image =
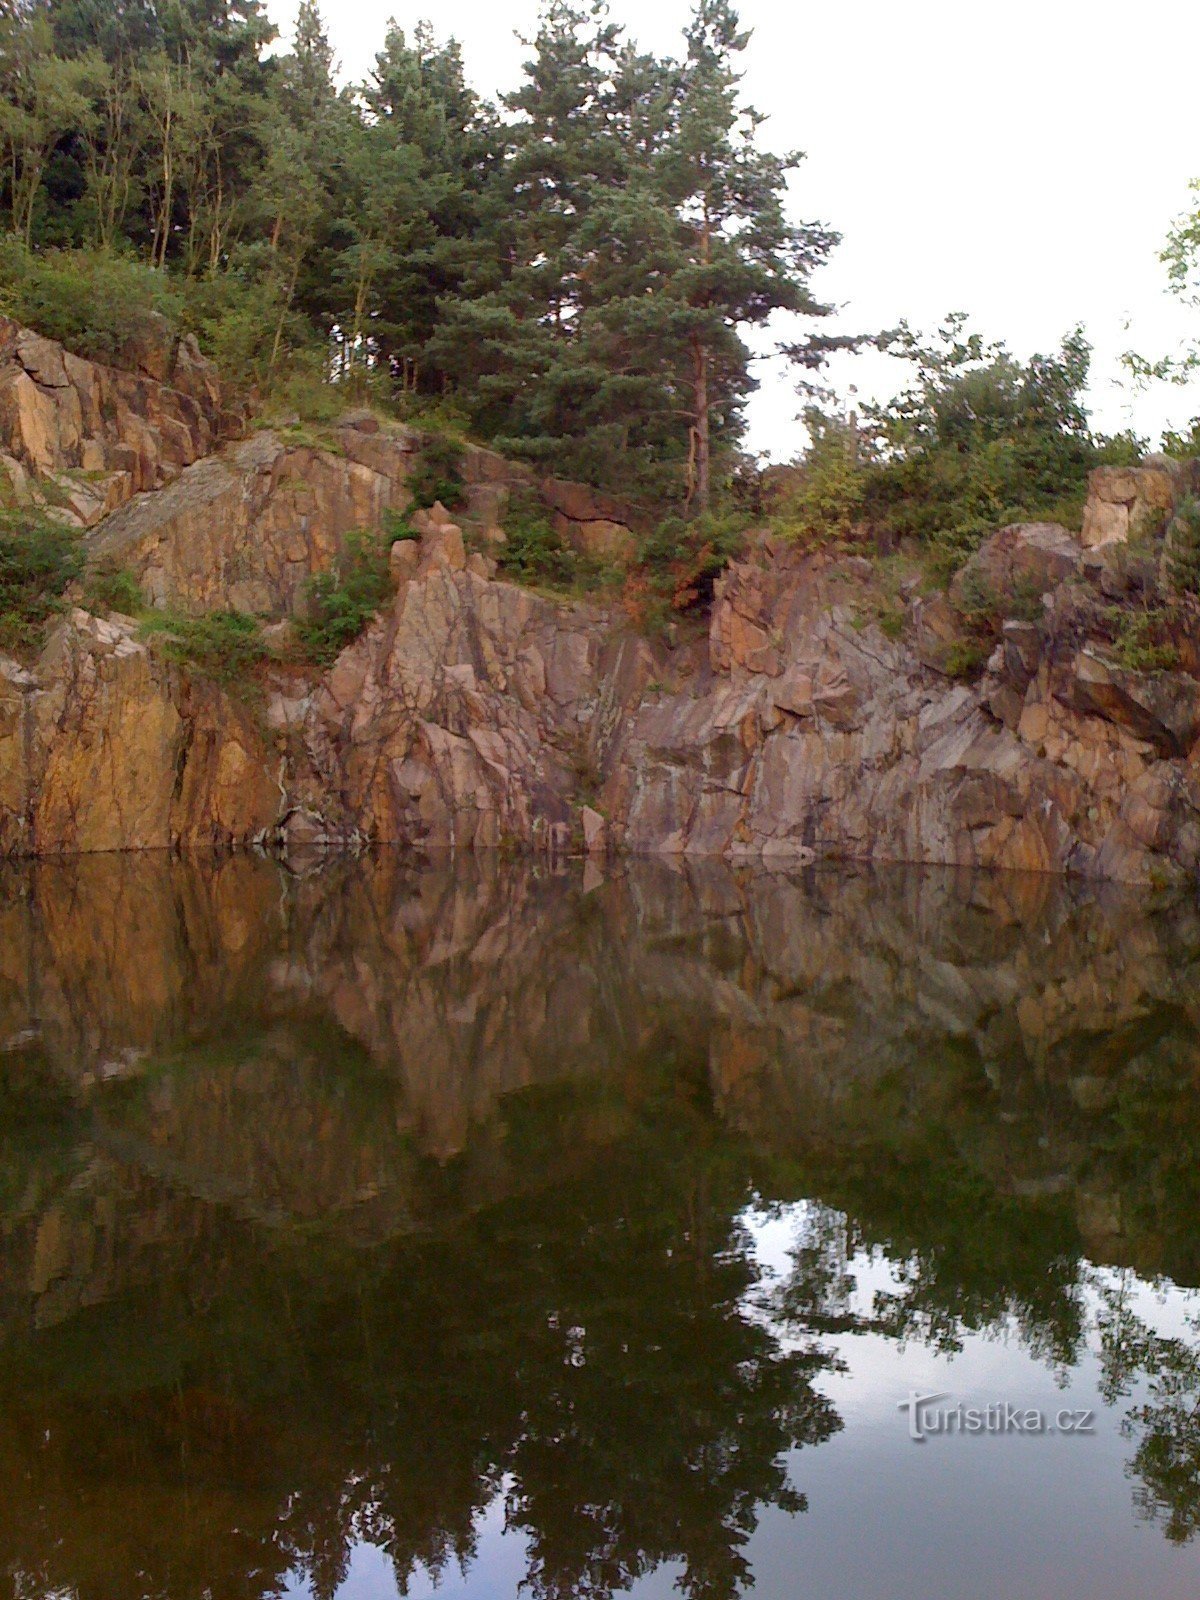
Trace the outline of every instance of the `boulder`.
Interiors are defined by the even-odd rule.
[[[1006,607],[1026,605],[1080,572],[1083,556],[1081,543],[1062,525],[1046,522],[1008,525],[987,539],[955,575],[949,594],[956,605],[968,610],[981,606],[1005,613]]]

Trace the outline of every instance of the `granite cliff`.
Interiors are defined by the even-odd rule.
[[[618,605],[560,599],[502,580],[493,559],[509,494],[534,491],[580,547],[624,560],[636,514],[577,485],[541,484],[486,450],[466,451],[464,511],[418,513],[421,537],[392,546],[393,599],[325,673],[276,662],[250,697],[166,659],[134,618],[68,608],[35,661],[0,661],[0,852],[24,854],[163,847],[384,843],[813,859],[864,858],[1071,872],[1139,883],[1194,879],[1200,864],[1200,683],[1192,640],[1182,638],[1174,670],[1132,671],[1110,647],[1111,619],[1163,519],[1192,484],[1192,465],[1162,462],[1094,474],[1081,539],[1052,524],[1000,529],[945,596],[906,579],[897,590],[876,561],[795,550],[762,535],[718,582],[706,638],[673,645],[637,635]],[[0,327],[0,462],[16,495],[50,497],[82,528],[92,562],[130,572],[148,603],[191,615],[222,607],[254,614],[276,632],[302,607],[308,577],[332,569],[350,534],[404,509],[425,442],[417,432],[354,414],[317,442],[288,429],[250,433],[223,409],[215,377],[189,345],[136,374],[95,367],[21,329]],[[979,653],[978,670],[963,672],[964,644]]]

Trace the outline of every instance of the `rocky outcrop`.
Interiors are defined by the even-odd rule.
[[[39,661],[31,670],[0,658],[0,852],[38,855],[190,845],[243,844],[265,836],[279,814],[281,793],[270,777],[270,755],[246,707],[161,661],[126,620],[103,620],[76,609],[55,628]]]
[[[614,619],[595,607],[551,601],[512,584],[495,582],[465,557],[459,528],[440,523],[411,552],[416,569],[404,576],[394,605],[314,688],[284,684],[268,708],[271,725],[291,741],[288,836],[324,840],[367,838],[426,847],[522,845],[567,849],[586,773],[596,767],[602,693],[621,658],[621,641],[609,642]],[[636,693],[636,673],[624,692]]]
[[[616,610],[552,599],[496,579],[489,559],[467,553],[458,526],[431,518],[423,539],[397,545],[395,601],[319,679],[280,665],[268,671],[259,699],[231,698],[159,658],[130,622],[71,613],[32,668],[7,665],[0,677],[0,846],[18,853],[249,841],[290,847],[380,841],[426,849],[511,847],[767,858],[900,860],[1058,872],[1145,882],[1195,876],[1200,865],[1200,683],[1183,673],[1138,673],[1117,666],[1100,643],[1079,634],[1079,583],[1050,588],[1039,620],[1009,620],[980,680],[954,683],[923,659],[918,621],[927,603],[914,596],[900,638],[876,621],[870,566],[766,550],[730,568],[719,586],[706,643],[672,650],[637,637]],[[1053,561],[1035,585],[1056,583]]]
[[[138,361],[139,370],[120,370],[81,359],[55,343],[0,316],[0,479],[16,497],[41,499],[67,520],[89,528],[137,493],[161,488],[240,426],[240,419],[224,413],[217,376],[190,337],[168,348],[148,343]]]
[[[424,849],[507,847],[773,859],[867,858],[1065,872],[1143,882],[1196,877],[1200,864],[1200,668],[1194,639],[1181,640],[1178,671],[1133,671],[1137,650],[1116,651],[1113,606],[1140,604],[1161,558],[1150,531],[1193,485],[1198,464],[1161,461],[1093,473],[1083,542],[1053,523],[1004,527],[972,557],[947,594],[924,594],[919,575],[890,591],[870,560],[805,554],[765,537],[717,583],[707,639],[669,647],[637,636],[619,607],[549,598],[496,577],[502,518],[515,495],[539,497],[577,550],[619,564],[632,551],[637,509],[579,484],[545,480],[481,447],[439,445],[457,463],[462,503],[416,511],[389,553],[395,596],[326,673],[288,665],[286,619],[303,610],[311,577],[336,568],[352,536],[409,507],[413,473],[440,460],[425,436],[359,411],[317,437],[282,428],[209,450],[222,427],[218,392],[194,348],[149,342],[137,374],[95,367],[10,324],[0,324],[0,416],[20,474],[96,473],[94,488],[127,500],[87,535],[94,563],[132,573],[149,602],[193,615],[226,608],[271,619],[275,660],[229,694],[169,660],[130,620],[70,612],[35,662],[0,664],[0,851],[29,853],[209,844],[281,847],[388,842]]]
[[[1009,525],[990,538],[966,562],[951,581],[950,596],[956,605],[966,609],[1001,610],[1035,601],[1079,572],[1083,557],[1080,542],[1067,529],[1053,522]]]
[[[1181,498],[1200,487],[1200,462],[1195,460],[1179,461],[1162,456],[1150,458],[1138,467],[1100,467],[1090,474],[1081,538],[1084,548],[1093,548],[1135,540],[1161,531]]]
[[[404,431],[386,435],[350,426],[338,430],[331,448],[292,442],[278,432],[263,431],[191,466],[163,491],[139,497],[103,523],[91,540],[93,561],[132,572],[150,603],[193,614],[222,609],[277,616],[289,615],[301,608],[309,578],[333,568],[351,532],[379,528],[386,510],[404,508],[410,497],[404,486],[416,442]]]
[[[872,621],[866,576],[815,558],[782,557],[736,564],[720,586],[707,650],[689,682],[640,709],[627,726],[602,798],[625,848],[736,856],[924,861],[1148,880],[1195,875],[1200,864],[1200,771],[1195,760],[1197,683],[1103,667],[1095,650],[1058,636],[1053,623],[1010,625],[980,683],[953,683],[924,665],[909,635],[894,640]]]

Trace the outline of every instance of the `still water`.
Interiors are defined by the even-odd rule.
[[[427,868],[388,855],[293,871],[249,857],[205,864],[113,857],[0,871],[0,1564],[17,1600],[470,1597],[634,1596],[1163,1600],[1200,1590],[1200,912],[1049,881],[918,872],[777,874],[627,865],[613,873],[478,862]],[[913,1440],[913,1390],[929,1436]]]

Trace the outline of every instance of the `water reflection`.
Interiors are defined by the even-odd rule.
[[[476,862],[424,870],[390,857],[335,862],[304,877],[248,857],[202,866],[155,858],[95,858],[0,873],[0,1560],[20,1596],[267,1596],[298,1586],[332,1597],[366,1545],[380,1550],[399,1590],[472,1567],[487,1509],[499,1504],[533,1596],[602,1596],[660,1580],[694,1596],[733,1596],[754,1581],[757,1529],[805,1508],[807,1487],[845,1422],[836,1399],[876,1345],[940,1360],[1002,1335],[1065,1386],[1095,1361],[1101,1398],[1124,1423],[1136,1509],[1184,1545],[1200,1519],[1200,1331],[1184,1321],[1164,1331],[1146,1310],[1146,1281],[1198,1284],[1200,917],[1190,903],[1162,910],[1053,883],[924,873],[779,875],[628,867],[612,877]],[[787,1223],[787,1258],[765,1276],[757,1218]]]

